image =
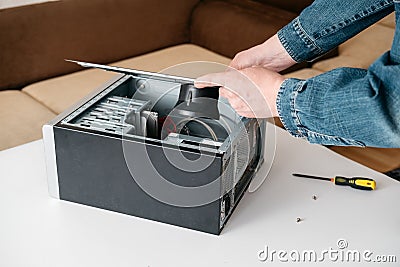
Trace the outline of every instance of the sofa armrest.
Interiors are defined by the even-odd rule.
[[[189,42],[189,23],[192,10],[199,0],[171,0],[167,1],[151,0],[92,0],[88,1],[76,0],[70,0],[45,3],[0,10],[0,89],[20,88],[25,85],[48,78],[72,72],[80,69],[76,65],[65,63],[63,59],[68,58],[103,63],[107,63],[138,55],[168,46]]]

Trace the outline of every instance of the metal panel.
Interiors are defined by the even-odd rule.
[[[49,125],[44,125],[42,129],[43,134],[43,138],[45,153],[46,167],[47,173],[48,187],[48,191],[50,196],[59,199],[59,188],[58,177],[57,166],[55,146],[54,134],[53,130],[53,126]]]

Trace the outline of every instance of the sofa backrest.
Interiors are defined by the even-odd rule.
[[[299,13],[306,7],[310,5],[315,1],[313,0],[254,0],[258,2],[259,2],[273,6],[286,10],[297,13]]]
[[[189,23],[192,10],[199,0],[171,0],[165,1],[151,0],[69,0],[44,3],[0,10],[0,90],[18,88],[33,82],[75,71],[80,68],[73,64],[65,63],[63,59],[67,58],[102,63],[107,63],[177,44],[189,41]]]
[[[232,57],[238,52],[263,42],[296,17],[298,13],[279,8],[268,3],[276,3],[272,0],[257,1],[251,0],[204,0],[197,6],[192,15],[191,30],[191,42],[204,47],[228,57]],[[297,0],[290,0],[281,2],[297,3]],[[308,6],[304,2],[303,7]]]
[[[262,42],[291,20],[305,7],[313,2],[312,0],[170,0],[64,0],[0,10],[0,90],[9,89],[20,89],[27,84],[79,70],[78,66],[64,62],[65,58],[82,60],[100,63],[109,63],[180,43],[191,42],[232,58],[237,52]]]

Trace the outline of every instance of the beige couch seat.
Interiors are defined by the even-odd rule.
[[[18,90],[9,90],[0,92],[0,121],[2,122],[1,129],[2,132],[0,136],[0,150],[9,148],[32,141],[36,140],[41,138],[41,126],[48,121],[53,118],[56,114],[49,109],[38,102],[30,96]]]

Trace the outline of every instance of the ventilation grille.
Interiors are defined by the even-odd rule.
[[[245,128],[242,128],[238,137],[238,141],[234,147],[233,152],[231,156],[225,163],[223,168],[222,179],[222,187],[221,194],[224,194],[230,191],[236,184],[240,179],[246,169],[249,162],[249,157],[250,145],[248,135],[248,133]]]
[[[222,180],[222,190],[221,195],[225,194],[226,193],[231,190],[234,186],[234,156],[231,156],[226,162],[223,169]]]
[[[236,169],[235,178],[235,185],[237,182],[243,174],[246,169],[249,162],[249,156],[250,144],[248,136],[248,133],[244,127],[241,131],[236,149],[235,148],[236,162],[235,171]]]

